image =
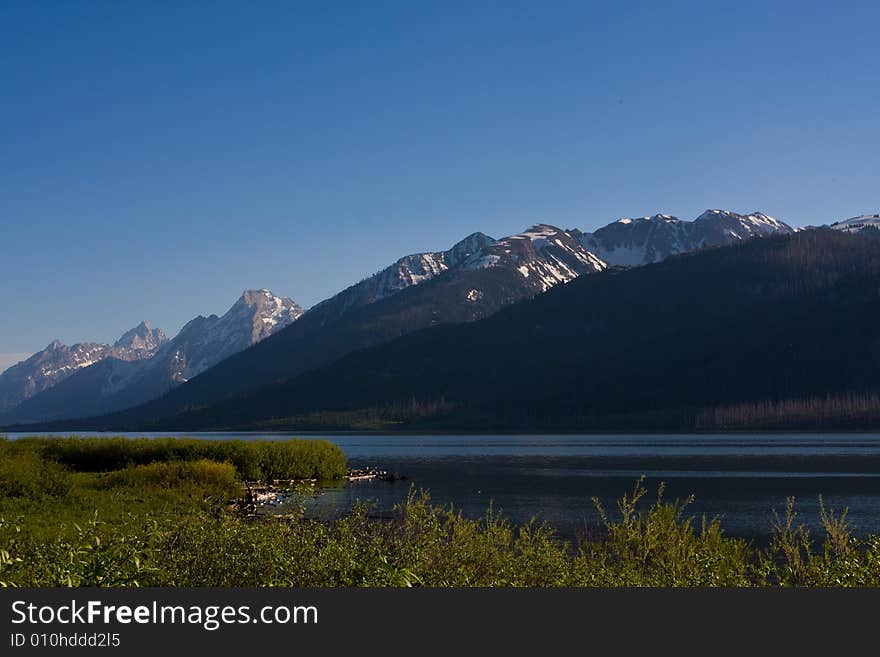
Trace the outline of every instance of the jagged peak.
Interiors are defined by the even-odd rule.
[[[493,238],[479,231],[469,235],[455,244],[446,252],[447,262],[448,266],[453,267],[496,242]]]
[[[259,289],[246,289],[229,310],[243,306],[251,308],[268,304],[279,308],[288,307],[300,309],[299,305],[292,298],[279,296],[265,288]]]
[[[426,251],[410,253],[397,259],[391,268],[398,267],[416,260],[428,258],[431,259],[435,258],[439,255],[453,255],[466,257],[475,251],[495,242],[493,238],[479,231],[476,231],[463,238],[444,251]],[[384,270],[382,270],[373,276],[381,275]]]
[[[258,289],[247,289],[243,291],[239,299],[247,302],[262,298],[275,298],[276,296],[269,290],[265,288]]]
[[[716,219],[723,217],[740,216],[730,210],[720,209],[708,209],[696,218],[696,221],[702,221]]]
[[[129,348],[135,345],[135,342],[139,342],[138,348],[144,348],[151,349],[160,345],[167,341],[167,336],[161,329],[155,328],[148,322],[144,320],[140,322],[137,326],[127,331],[114,343],[114,347],[121,348]]]

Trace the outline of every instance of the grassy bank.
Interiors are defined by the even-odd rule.
[[[179,438],[71,438],[26,438],[14,441],[6,441],[3,449],[12,454],[25,453],[35,454],[47,461],[61,464],[77,471],[96,472],[116,470],[133,465],[145,465],[157,462],[209,460],[233,464],[239,476],[247,479],[271,481],[275,479],[329,479],[343,476],[346,472],[345,457],[341,450],[330,442],[319,440],[250,441],[232,440],[219,441]]]
[[[822,510],[823,535],[813,537],[798,523],[793,504],[777,522],[769,548],[759,548],[744,540],[726,536],[719,522],[690,518],[686,503],[664,500],[661,489],[650,501],[642,484],[620,499],[617,509],[595,508],[605,528],[601,536],[574,544],[558,540],[550,527],[537,524],[517,527],[491,512],[476,521],[431,503],[427,495],[414,493],[387,521],[371,519],[368,507],[360,507],[331,523],[308,520],[296,514],[280,519],[249,520],[228,511],[229,500],[240,495],[243,473],[279,473],[268,454],[275,450],[293,463],[306,463],[315,441],[267,442],[254,448],[212,441],[155,441],[164,447],[109,441],[106,446],[80,440],[0,441],[0,583],[21,586],[724,586],[880,586],[880,536],[861,540],[852,537],[844,514]],[[253,459],[240,460],[246,450],[253,450]],[[327,456],[329,468],[337,459]]]

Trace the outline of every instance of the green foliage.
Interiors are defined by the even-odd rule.
[[[795,498],[788,498],[784,518],[775,517],[774,536],[769,550],[763,556],[763,568],[769,582],[785,586],[877,586],[880,581],[880,536],[869,537],[862,542],[852,535],[852,528],[846,519],[846,510],[836,515],[833,509],[827,510],[820,495],[820,517],[825,535],[817,547],[805,527],[796,524]]]
[[[134,518],[127,519],[125,523],[113,531],[107,531],[105,523],[99,521],[96,514],[82,525],[74,525],[75,533],[72,537],[41,542],[31,541],[21,537],[21,527],[0,519],[0,533],[7,534],[12,530],[12,536],[4,539],[4,547],[0,549],[0,586],[33,587],[56,586],[82,587],[87,586],[139,586],[143,577],[154,575],[155,549],[151,543],[158,526],[151,518],[140,522]]]
[[[226,500],[239,495],[242,489],[234,465],[202,459],[197,461],[157,462],[130,467],[108,473],[97,481],[101,488],[129,488],[133,489],[156,488],[197,489],[205,496]]]
[[[36,541],[21,529],[22,520],[0,522],[0,584],[20,586],[431,586],[534,586],[875,586],[880,585],[880,536],[862,542],[839,534],[840,517],[826,511],[830,530],[817,550],[805,538],[802,530],[782,519],[778,541],[765,551],[739,539],[724,537],[717,522],[702,521],[698,530],[684,514],[686,503],[664,502],[661,493],[651,505],[641,505],[646,490],[641,485],[620,501],[618,518],[603,512],[606,536],[573,546],[555,537],[551,529],[535,522],[518,528],[490,510],[483,519],[467,519],[453,509],[432,505],[427,495],[413,495],[397,508],[391,520],[374,520],[368,506],[361,506],[330,524],[295,517],[251,522],[224,512],[196,511],[178,517],[128,516],[114,524],[91,519],[66,535]]]
[[[57,462],[77,471],[102,472],[165,461],[196,461],[205,459],[233,464],[240,477],[251,480],[298,479],[312,478],[325,479],[339,478],[347,472],[344,454],[336,445],[324,440],[307,440],[251,441],[229,440],[218,441],[181,438],[141,439],[113,438],[44,438],[40,437],[6,441],[3,449],[13,454],[30,453],[38,455],[44,460]]]
[[[34,499],[38,499],[47,495],[56,496],[65,494],[70,488],[70,477],[63,467],[53,462],[42,459],[39,454],[30,452],[16,453],[0,448],[0,497],[7,498],[13,498],[24,497]]]
[[[640,479],[631,494],[622,496],[618,504],[621,519],[612,521],[597,499],[594,503],[607,532],[607,539],[600,544],[588,544],[583,547],[585,558],[602,567],[596,570],[603,575],[595,581],[600,585],[653,586],[743,586],[749,583],[750,570],[747,558],[748,546],[744,540],[724,537],[719,521],[702,518],[699,531],[694,528],[694,518],[685,516],[685,511],[692,500],[665,502],[663,498],[664,486],[660,485],[655,503],[643,511],[639,511],[639,502],[647,493]]]

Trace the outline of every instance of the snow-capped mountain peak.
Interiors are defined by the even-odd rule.
[[[474,254],[492,244],[496,240],[481,232],[475,232],[461,240],[454,245],[446,252],[445,263],[450,269],[458,266],[469,258]]]
[[[480,232],[475,232],[462,239],[446,251],[426,252],[407,255],[368,278],[348,288],[332,299],[335,311],[329,312],[328,300],[317,305],[313,310],[319,308],[333,316],[344,313],[351,308],[387,298],[407,288],[424,283],[469,260],[473,255],[494,242],[493,238]]]
[[[719,218],[735,216],[735,214],[730,211],[722,209],[708,209],[701,214],[697,217],[696,221],[702,221]]]
[[[308,314],[320,318],[323,323],[334,321],[352,309],[391,297],[408,288],[420,285],[442,276],[452,277],[491,268],[506,268],[524,278],[531,276],[523,288],[535,292],[540,292],[557,283],[570,280],[581,273],[599,271],[605,267],[605,263],[586,250],[577,239],[578,231],[565,231],[549,224],[537,224],[522,232],[497,240],[481,232],[471,234],[445,251],[418,253],[405,256],[390,266],[310,309]],[[475,303],[486,296],[481,290],[475,288],[465,292],[468,301]]]
[[[464,268],[470,270],[494,267],[506,267],[516,270],[537,291],[544,291],[557,284],[567,282],[584,273],[598,272],[606,268],[606,263],[585,248],[579,239],[580,231],[568,231],[543,223],[537,224],[522,232],[496,241],[474,255],[464,264]]]
[[[236,305],[240,304],[254,313],[253,326],[254,332],[252,336],[254,343],[283,328],[299,318],[303,313],[303,309],[290,298],[277,296],[267,289],[246,290],[242,295]],[[230,311],[234,310],[235,306]]]
[[[751,233],[764,234],[781,231],[788,232],[792,229],[782,222],[760,211],[756,211],[743,215],[727,210],[714,209],[705,211],[694,222],[701,222],[722,221],[733,227],[737,227]]]
[[[180,332],[156,357],[149,367],[160,367],[169,370],[172,380],[180,382],[188,380],[225,358],[252,345],[281,330],[295,321],[303,314],[303,309],[290,298],[277,296],[267,289],[255,289],[244,291],[229,310],[223,315],[198,316],[186,324]]]
[[[113,345],[115,349],[125,349],[152,354],[159,347],[168,339],[164,332],[158,328],[153,328],[147,321],[142,321],[139,325],[123,334]]]
[[[657,262],[671,255],[688,252],[711,246],[719,246],[760,236],[795,232],[791,227],[761,212],[755,212],[745,215],[722,209],[711,209],[704,212],[694,221],[683,221],[671,215],[661,214],[633,219],[627,218],[620,219],[591,233],[582,233],[580,239],[587,248],[609,264],[633,266]]]

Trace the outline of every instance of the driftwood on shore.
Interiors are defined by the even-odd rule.
[[[374,468],[367,468],[365,469],[351,469],[346,476],[347,481],[354,481],[376,479],[384,481],[391,481],[406,480],[407,476],[401,476],[387,471]]]
[[[316,480],[299,480],[277,481],[270,484],[259,482],[251,482],[244,479],[243,484],[245,491],[243,497],[233,502],[233,508],[244,515],[253,516],[257,514],[258,510],[267,507],[277,507],[285,502],[289,496],[291,490],[294,486],[304,484],[314,486]]]
[[[244,496],[232,503],[234,509],[247,516],[256,516],[260,510],[269,507],[278,507],[285,503],[295,487],[305,485],[311,487],[313,494],[322,494],[315,490],[317,479],[298,479],[296,480],[276,480],[271,483],[243,480]],[[407,477],[376,468],[369,467],[362,469],[350,469],[344,479],[349,482],[372,480],[386,481],[390,482],[407,480]]]

